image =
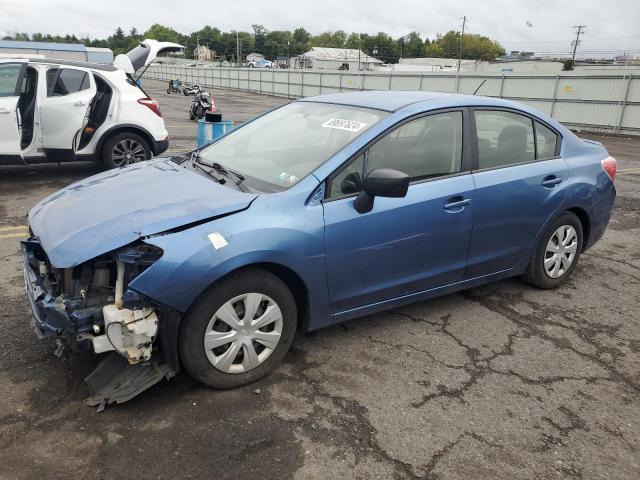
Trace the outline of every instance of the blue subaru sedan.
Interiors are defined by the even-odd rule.
[[[56,337],[58,352],[88,348],[105,357],[88,379],[91,405],[125,401],[151,385],[183,369],[197,381],[217,389],[241,386],[266,375],[280,363],[298,331],[307,332],[346,320],[516,275],[536,287],[555,288],[572,275],[580,256],[603,236],[614,206],[616,162],[600,143],[581,139],[549,117],[520,103],[482,97],[422,92],[354,92],[301,99],[260,116],[207,147],[184,156],[152,160],[108,171],[74,184],[42,200],[29,213],[31,237],[22,243],[25,279],[36,334]]]

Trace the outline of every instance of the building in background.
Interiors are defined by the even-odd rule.
[[[383,62],[366,54],[360,50],[356,49],[351,49],[320,47],[312,47],[311,50],[297,57],[295,61],[295,68],[306,68],[356,71],[363,70],[373,70],[375,66],[383,64]]]
[[[261,54],[257,53],[251,53],[246,56],[246,61],[249,62],[253,62],[263,60],[265,60],[265,56]]]
[[[398,65],[393,65],[385,69],[397,71],[446,72],[457,71],[458,59],[450,58],[428,58],[400,58]],[[470,60],[462,59],[460,67],[461,71],[477,71],[479,64],[488,63],[474,60]]]
[[[215,61],[218,57],[215,51],[211,50],[207,45],[200,45],[194,49],[193,53],[194,59],[201,61]]]
[[[100,64],[105,64],[109,65],[113,63],[114,57],[113,52],[108,48],[86,47],[86,61],[91,63]]]
[[[5,40],[0,40],[0,58],[20,57],[33,58],[45,58],[106,64],[111,64],[113,61],[113,53],[110,49],[87,47],[81,44],[41,42]]]

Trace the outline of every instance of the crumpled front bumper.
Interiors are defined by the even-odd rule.
[[[89,332],[95,320],[95,313],[91,312],[75,311],[69,313],[68,304],[63,296],[55,296],[47,290],[40,272],[39,261],[36,257],[36,251],[41,248],[38,240],[30,239],[21,242],[21,251],[23,258],[23,270],[26,290],[33,316],[31,323],[35,333],[40,338],[48,336],[64,339],[66,344],[75,347],[88,342],[77,342],[77,334]]]

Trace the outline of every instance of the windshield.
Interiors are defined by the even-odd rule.
[[[284,106],[257,119],[218,141],[200,153],[201,158],[208,163],[216,162],[231,170],[244,176],[252,188],[265,191],[281,190],[292,186],[388,114],[380,111],[340,105],[308,102],[295,102]]]

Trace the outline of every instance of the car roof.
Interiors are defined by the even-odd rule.
[[[440,92],[412,91],[356,91],[354,92],[328,94],[304,98],[299,101],[305,101],[337,104],[376,109],[390,112],[394,112],[414,103],[430,100],[439,99],[453,95]]]
[[[57,64],[67,66],[73,66],[92,69],[113,72],[118,70],[117,68],[111,65],[91,63],[87,62],[73,61],[62,60],[52,59],[30,59],[31,64],[32,63]]]
[[[478,105],[493,106],[505,106],[522,108],[522,106],[509,101],[497,98],[442,92],[416,91],[356,91],[352,92],[329,94],[303,98],[297,101],[327,103],[375,109],[390,112],[396,112],[412,104],[428,101],[433,101],[438,104],[437,108],[442,108],[448,106]]]
[[[0,59],[0,63],[23,63],[46,64],[54,65],[73,66],[103,71],[114,72],[118,70],[117,68],[111,65],[90,63],[88,62],[72,61],[55,59],[18,57],[16,58],[4,58]]]

